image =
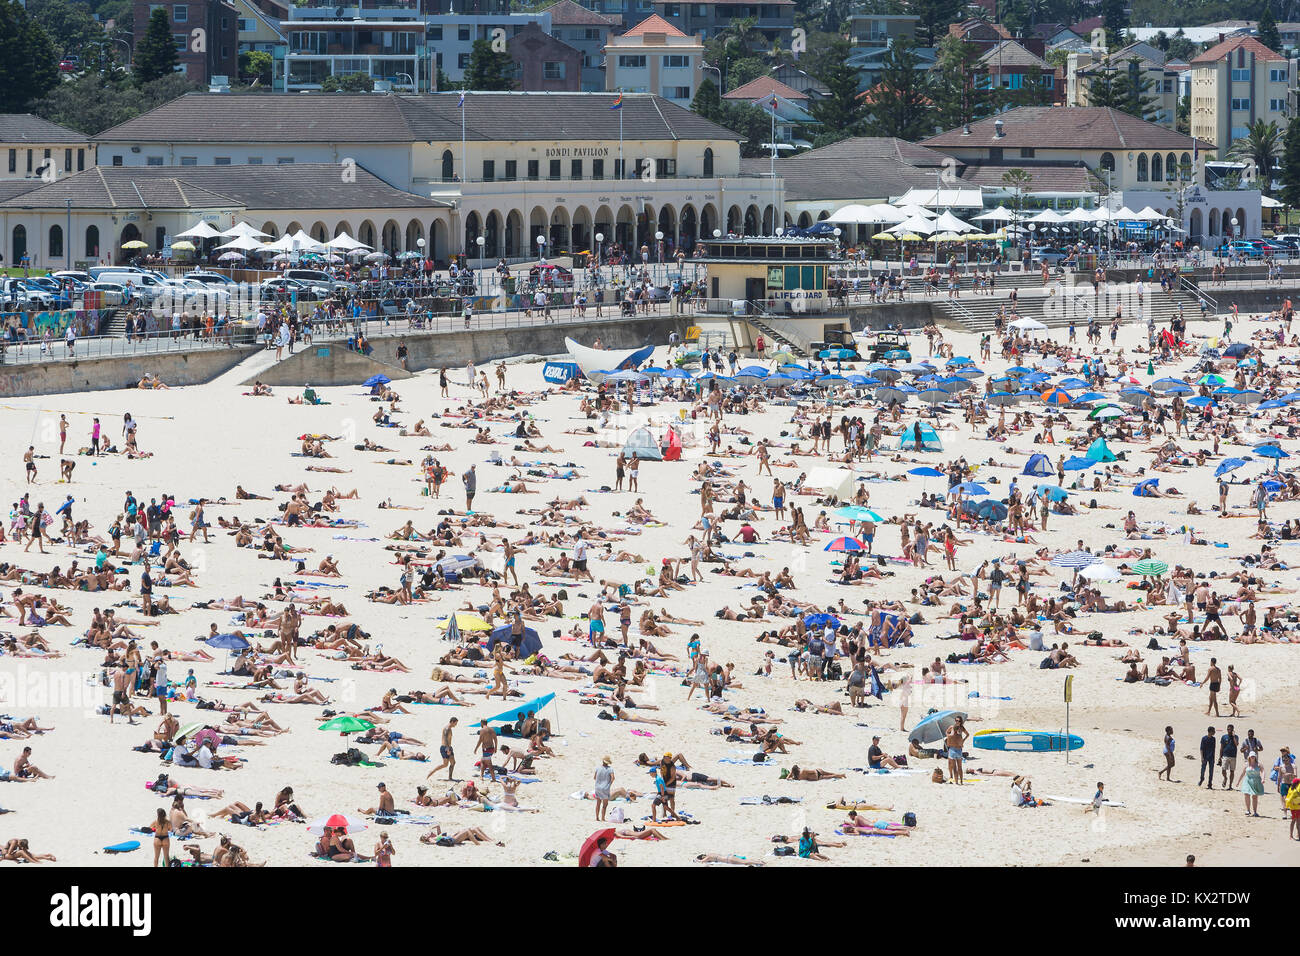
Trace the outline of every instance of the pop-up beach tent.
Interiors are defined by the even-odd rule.
[[[1117,457],[1109,448],[1104,439],[1099,437],[1090,445],[1086,453],[1086,457],[1094,461],[1103,463],[1116,461]]]
[[[519,652],[519,657],[529,657],[540,652],[542,647],[542,642],[536,630],[531,628],[525,627],[521,646]],[[490,653],[497,643],[511,644],[511,627],[508,623],[493,629],[487,642],[487,649]]]
[[[919,434],[922,451],[943,451],[943,445],[933,426],[925,422],[917,421],[904,429],[897,446],[898,449],[916,449]]]
[[[623,450],[626,457],[631,458],[634,452],[640,460],[662,461],[664,457],[659,445],[648,428],[641,427],[636,429],[629,435]]]
[[[653,355],[654,345],[647,346],[637,349],[596,349],[584,346],[570,338],[565,338],[565,344],[571,357],[585,376],[589,376],[593,372],[613,372],[622,369],[635,368]]]
[[[1040,477],[1050,476],[1053,472],[1052,463],[1046,455],[1039,453],[1035,453],[1029,458],[1021,474]]]

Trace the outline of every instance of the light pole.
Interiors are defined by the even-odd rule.
[[[719,82],[719,93],[720,97],[724,93],[722,73],[719,67],[710,65],[705,62],[701,61],[701,70],[711,70],[718,74]]]
[[[597,244],[596,261],[596,270],[597,282],[599,285],[600,273],[600,269],[602,265],[602,245],[605,237],[603,233],[599,232],[594,235]]]
[[[479,278],[480,294],[485,294],[481,286],[482,282],[482,275],[485,240],[485,236],[479,235],[475,241],[478,247],[479,268],[478,266]]]
[[[545,236],[539,235],[535,240],[538,247],[539,264],[545,264],[544,254],[544,250],[547,240]]]
[[[406,77],[411,80],[411,87],[413,92],[418,92],[414,79],[411,74],[404,72],[398,72],[393,74],[394,78]]]
[[[661,231],[656,231],[654,235],[656,241],[655,262],[658,263],[662,262],[663,258],[663,241],[664,233]]]

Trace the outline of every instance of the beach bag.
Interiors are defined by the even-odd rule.
[[[910,828],[915,828],[917,825],[917,819],[914,812],[906,812],[903,816],[903,825]]]
[[[796,855],[796,851],[793,847],[787,846],[779,846],[774,848],[773,852],[773,856],[784,857],[792,856]]]
[[[945,776],[943,770],[936,767],[932,773],[931,778],[932,782],[941,784],[945,783]]]
[[[622,807],[616,807],[611,811],[610,816],[612,822],[621,823],[625,821],[625,815]]]

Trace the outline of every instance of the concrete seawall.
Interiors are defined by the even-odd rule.
[[[270,386],[300,387],[309,384],[320,387],[358,385],[377,374],[382,374],[393,380],[410,378],[412,373],[393,365],[348,349],[338,341],[301,347],[292,356],[248,378],[243,384],[250,385],[257,381]]]
[[[209,349],[186,352],[163,352],[145,355],[0,366],[0,396],[9,397],[66,393],[135,387],[146,372],[153,374],[169,387],[204,383],[229,370],[259,350],[251,346],[227,349]]]

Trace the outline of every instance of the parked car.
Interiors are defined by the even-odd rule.
[[[1048,247],[1039,247],[1034,250],[1030,261],[1040,263],[1045,262],[1050,266],[1055,266],[1060,264],[1064,259],[1068,258],[1068,253],[1062,250]]]
[[[296,294],[298,299],[304,301],[315,301],[329,298],[332,294],[332,289],[313,284],[300,280],[282,277],[277,277],[261,281],[260,286],[261,294],[268,298],[287,300]]]
[[[231,277],[220,273],[199,271],[195,271],[185,274],[180,278],[196,281],[208,287],[223,288],[235,286],[239,284]]]
[[[68,73],[72,73],[77,72],[80,68],[80,60],[78,55],[66,55],[60,60],[58,68],[61,72]]]
[[[1226,240],[1214,251],[1221,256],[1235,256],[1256,257],[1263,254],[1262,250],[1247,240]]]
[[[291,268],[284,271],[284,277],[302,281],[314,286],[323,287],[338,291],[352,293],[356,292],[356,284],[344,280],[335,278],[323,270],[299,268]]]
[[[123,305],[126,300],[126,291],[123,285],[116,283],[104,281],[91,282],[87,287],[87,291],[98,293],[104,306],[114,307]]]

